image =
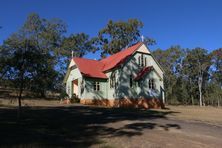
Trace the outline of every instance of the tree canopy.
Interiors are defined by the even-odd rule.
[[[108,54],[113,54],[118,52],[122,49],[135,43],[138,42],[138,41],[140,37],[140,30],[143,26],[143,23],[140,21],[136,19],[129,19],[129,20],[125,22],[123,21],[113,22],[111,19],[108,23],[104,28],[99,31],[98,36],[98,40],[100,47],[102,51],[101,56],[104,57]]]
[[[81,57],[88,53],[89,52],[95,52],[97,49],[96,45],[97,39],[95,38],[90,39],[88,34],[82,33],[78,33],[76,34],[72,34],[68,37],[65,37],[63,41],[62,47],[63,53],[64,55],[69,56],[72,51],[74,52],[74,57]]]
[[[189,104],[210,105],[220,105],[222,100],[221,93],[222,93],[221,74],[221,65],[222,67],[221,58],[221,49],[215,50],[209,53],[206,49],[200,48],[199,47],[192,49],[183,49],[179,46],[175,46],[168,49],[164,50],[159,49],[154,51],[153,53],[156,58],[161,64],[165,71],[165,77],[164,81],[166,93],[166,98],[168,99],[168,103],[173,104]]]

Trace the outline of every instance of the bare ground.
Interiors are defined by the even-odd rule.
[[[170,109],[164,110],[151,110],[129,109],[117,109],[79,105],[78,104],[70,105],[59,104],[59,101],[46,101],[26,100],[24,104],[27,106],[23,108],[22,121],[18,124],[16,120],[16,109],[15,104],[0,107],[0,145],[7,147],[90,147],[125,147],[129,148],[142,147],[152,147],[156,148],[169,147],[208,147],[210,148],[222,146],[222,108],[187,106],[166,106]]]

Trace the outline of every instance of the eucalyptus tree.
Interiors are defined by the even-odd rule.
[[[152,53],[157,60],[163,68],[164,70],[164,82],[166,93],[166,99],[167,97],[169,104],[170,102],[172,103],[178,101],[177,97],[176,97],[177,95],[174,90],[175,89],[175,85],[178,84],[177,81],[178,76],[179,66],[181,62],[182,52],[183,52],[180,46],[173,46],[165,50],[158,49],[152,52]]]
[[[210,88],[213,88],[212,91],[209,92],[210,95],[214,97],[214,99],[212,97],[210,98],[217,101],[217,105],[219,106],[221,104],[222,100],[222,48],[219,48],[219,49],[212,51],[211,56],[211,60],[212,64],[211,69],[211,81],[210,81],[211,83]]]
[[[136,19],[130,19],[127,21],[119,21],[115,22],[111,20],[108,23],[104,28],[99,31],[98,36],[98,41],[100,48],[102,51],[101,56],[104,57],[108,54],[113,54],[118,52],[122,49],[135,43],[139,41],[141,36],[140,31],[143,26],[143,23],[140,21]]]
[[[221,87],[222,87],[222,48],[218,48],[220,49],[214,50],[211,54],[211,58],[213,69],[213,78],[217,84]]]
[[[199,104],[201,107],[203,104],[203,90],[206,83],[209,79],[209,69],[211,65],[210,56],[207,51],[207,50],[200,48],[196,48],[189,51],[185,59],[183,64],[184,70],[191,82],[195,84],[198,88]]]
[[[16,33],[12,34],[9,38],[4,41],[2,48],[6,51],[4,55],[7,59],[8,62],[5,65],[9,66],[8,73],[11,77],[11,81],[14,81],[14,86],[18,88],[19,92],[18,99],[18,117],[20,117],[21,103],[22,94],[24,89],[29,87],[31,89],[38,91],[42,94],[44,94],[46,89],[50,86],[54,86],[51,84],[56,82],[53,79],[47,80],[48,77],[55,76],[55,72],[54,68],[56,61],[56,57],[58,50],[61,45],[63,37],[61,36],[65,33],[66,29],[65,25],[62,21],[58,19],[54,19],[48,20],[40,18],[38,14],[33,13],[29,15],[23,26]]]
[[[84,33],[79,33],[75,34],[71,34],[70,36],[64,38],[62,46],[63,51],[63,55],[66,55],[67,57],[71,55],[70,53],[73,52],[73,56],[76,57],[81,57],[88,53],[89,52],[95,52],[97,49],[96,45],[97,39],[95,38],[90,38],[89,35],[88,35]]]

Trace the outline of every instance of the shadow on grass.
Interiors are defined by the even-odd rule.
[[[180,129],[180,126],[176,124],[172,124],[160,125],[149,121],[156,119],[162,118],[166,118],[166,115],[176,112],[168,111],[164,112],[149,110],[130,109],[110,108],[106,108],[87,106],[75,105],[77,106],[61,107],[36,107],[28,108],[30,107],[23,108],[23,113],[22,119],[20,124],[16,124],[16,108],[0,108],[0,135],[1,141],[0,145],[10,147],[16,146],[27,147],[75,147],[87,147],[96,144],[104,143],[103,142],[100,137],[115,137],[128,136],[130,137],[138,135],[142,135],[142,131],[145,129],[149,129],[151,130],[157,127],[162,128],[165,130],[169,130],[171,128],[175,128]],[[132,122],[126,125],[122,125],[119,127],[107,126],[107,124],[117,123],[126,120]]]

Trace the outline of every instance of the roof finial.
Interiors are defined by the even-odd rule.
[[[73,49],[71,53],[72,57],[73,59],[74,54]]]
[[[144,37],[145,36],[141,35],[141,42],[144,42]]]

